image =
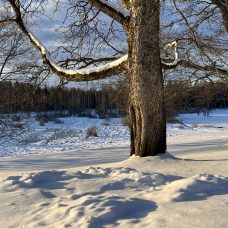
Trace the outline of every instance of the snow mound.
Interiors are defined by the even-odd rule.
[[[125,168],[121,167],[113,168],[90,167],[82,171],[78,171],[74,173],[68,173],[64,171],[45,171],[29,173],[26,173],[20,176],[11,176],[6,178],[2,180],[4,182],[4,186],[9,188],[7,190],[14,190],[17,188],[37,188],[54,189],[58,189],[62,186],[63,188],[64,182],[74,179],[75,180],[81,181],[90,179],[91,181],[100,179],[104,180],[108,180],[109,184],[104,185],[99,191],[103,191],[104,187],[107,190],[120,189],[132,187],[135,188],[140,188],[162,185],[169,181],[170,181],[171,176],[169,176],[157,173],[148,173],[144,172],[131,168]]]
[[[176,202],[187,201],[206,200],[209,196],[218,195],[228,194],[228,178],[221,176],[203,173],[195,176],[184,179],[178,180],[175,181],[166,186],[164,190],[163,189],[164,196],[163,196],[165,201],[174,201]]]
[[[183,159],[179,158],[176,157],[167,152],[166,153],[155,156],[141,157],[133,155],[127,159],[119,163],[121,166],[126,167],[133,167],[140,170],[143,163],[143,167],[147,168],[151,166],[151,165],[155,166],[164,164],[165,165],[169,164],[171,165],[175,165],[180,163],[184,161]]]
[[[26,173],[20,176],[11,176],[0,181],[3,192],[26,192],[33,197],[38,195],[41,199],[40,203],[35,202],[32,209],[26,217],[28,223],[33,227],[42,226],[53,227],[66,227],[74,225],[78,227],[102,227],[107,225],[130,224],[137,223],[139,219],[143,218],[155,210],[158,207],[154,201],[142,198],[141,194],[146,190],[150,191],[151,187],[165,184],[169,177],[162,174],[142,172],[136,169],[120,167],[107,168],[95,167],[89,167],[82,171],[73,172],[57,171],[45,171],[30,173]]]
[[[107,227],[130,227],[132,226],[147,227],[161,220],[152,219],[155,213],[159,214],[158,210],[162,210],[180,202],[197,201],[207,199],[208,197],[228,194],[228,178],[221,176],[204,173],[186,178],[173,175],[150,172],[146,172],[132,168],[126,167],[89,167],[83,170],[74,172],[58,171],[43,171],[8,177],[0,180],[0,192],[15,195],[20,195],[19,204],[24,204],[23,208],[29,208],[26,213],[23,211],[23,224],[29,224],[30,227],[38,227],[42,226],[49,227]],[[12,202],[8,202],[10,207],[18,207],[14,197],[10,197]]]
[[[132,159],[136,159],[134,158],[138,159],[136,158],[141,159],[147,159],[147,161],[149,157],[149,160],[178,160],[180,159],[167,152],[165,153],[156,155],[156,156],[147,157],[143,158],[138,156],[133,155],[129,158]]]
[[[124,183],[129,182],[127,183],[134,182],[135,182],[139,184],[139,185],[143,184],[148,185],[154,185],[152,186],[160,185],[166,183],[167,179],[165,175],[161,174],[154,173],[150,173],[142,172],[138,170],[130,168],[120,168],[122,167],[114,168],[107,168],[91,167],[87,169],[86,169],[84,173],[80,172],[81,176],[82,177],[89,174],[95,177],[98,176],[106,177],[111,178],[114,180],[122,181]]]
[[[10,176],[2,180],[3,184],[5,191],[12,191],[17,190],[23,188],[38,188],[51,189],[55,189],[59,188],[60,182],[69,179],[70,177],[71,176],[67,175],[65,171],[44,171],[42,172],[26,173],[21,176]]]

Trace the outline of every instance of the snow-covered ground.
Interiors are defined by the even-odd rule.
[[[187,227],[228,228],[228,110],[216,110],[208,117],[195,114],[184,114],[177,117],[186,125],[174,124],[168,124],[168,154],[160,156],[145,158],[132,157],[128,159],[129,149],[129,133],[127,127],[121,126],[121,120],[112,120],[109,126],[102,125],[102,120],[71,118],[64,119],[64,125],[49,124],[43,127],[38,126],[32,119],[28,126],[32,129],[14,140],[2,142],[0,164],[0,200],[1,204],[0,217],[0,227],[89,227],[93,228],[108,227],[150,227],[155,228],[166,227],[170,228],[177,227],[183,228]],[[94,124],[98,127],[98,138],[85,138],[85,129]],[[102,142],[105,148],[101,148]],[[30,141],[24,139],[35,139]]]
[[[46,123],[44,126],[40,126],[39,122],[33,117],[23,119],[25,129],[19,134],[15,133],[13,137],[2,137],[0,140],[0,157],[11,156],[26,155],[30,154],[35,155],[46,153],[64,152],[69,151],[83,149],[91,149],[122,146],[125,145],[129,145],[129,132],[128,127],[122,125],[120,118],[114,118],[109,120],[75,117],[62,118],[63,123],[58,124],[51,122]],[[86,132],[88,128],[93,126],[97,128],[98,137],[88,137]]]
[[[94,149],[129,146],[129,131],[128,127],[122,125],[122,119],[114,118],[109,120],[85,118],[74,117],[62,118],[63,123],[59,124],[50,122],[42,126],[33,118],[27,118],[23,119],[25,129],[18,134],[16,132],[14,137],[4,137],[0,138],[0,157],[12,156],[29,155],[27,154],[36,155],[45,153],[47,154],[59,152],[76,151],[83,149]],[[184,141],[199,137],[215,139],[217,131],[220,137],[226,137],[228,132],[228,109],[222,110],[223,109],[211,112],[209,118],[202,115],[198,116],[197,114],[183,114],[178,117],[186,125],[178,124],[167,124],[167,130],[168,142],[180,141],[180,136]],[[86,130],[92,126],[97,126],[98,137],[87,137]]]

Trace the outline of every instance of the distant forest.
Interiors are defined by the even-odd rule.
[[[128,89],[127,85],[123,86],[121,83],[117,86],[105,86],[99,90],[92,89],[84,90],[75,88],[59,87],[36,87],[32,84],[15,82],[15,83],[5,81],[0,83],[0,114],[16,113],[21,112],[46,112],[53,111],[60,114],[66,113],[70,115],[88,116],[92,115],[91,110],[96,110],[97,115],[102,118],[108,115],[113,117],[121,115],[126,115],[127,111],[128,97]],[[210,109],[228,107],[228,84],[224,82],[204,82],[194,86],[190,83],[179,81],[167,81],[165,87],[165,98],[164,98],[167,116],[173,116],[181,112],[203,112],[208,116]]]

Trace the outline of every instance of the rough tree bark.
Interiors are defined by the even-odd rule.
[[[128,41],[129,45],[129,68],[130,88],[129,109],[129,113],[131,136],[131,155],[135,154],[142,157],[147,156],[154,156],[158,154],[166,152],[166,125],[163,98],[163,81],[160,57],[159,38],[159,18],[160,4],[159,0],[149,1],[141,0],[132,1]]]

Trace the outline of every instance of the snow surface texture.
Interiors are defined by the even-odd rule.
[[[138,159],[133,157],[121,163],[111,164],[107,167],[91,167],[83,168],[77,171],[58,171],[52,170],[20,174],[4,177],[0,179],[0,197],[2,208],[0,215],[0,223],[1,227],[22,227],[26,224],[27,227],[89,227],[93,228],[100,227],[205,227],[226,227],[227,223],[228,191],[228,178],[220,175],[215,175],[203,173],[187,177],[183,177],[180,175],[169,174],[169,164],[166,168],[166,173],[160,173],[154,172],[151,166],[160,164],[171,163],[177,167],[181,167],[185,170],[184,161],[167,156],[169,157],[151,158]],[[143,167],[148,171],[141,171],[139,167]],[[137,166],[137,169],[131,168]]]
[[[166,227],[190,228],[194,227],[205,228],[226,228],[228,223],[228,141],[227,136],[228,110],[219,110],[212,112],[210,117],[197,116],[196,114],[187,114],[178,116],[186,125],[169,125],[169,153],[160,156],[144,158],[132,157],[120,162],[94,165],[94,159],[90,159],[90,156],[101,156],[103,163],[118,161],[120,154],[116,148],[97,149],[88,153],[84,149],[84,159],[87,160],[87,166],[81,167],[80,158],[83,157],[83,153],[76,151],[72,157],[69,151],[54,154],[53,163],[58,163],[57,168],[53,171],[51,164],[42,161],[50,158],[52,151],[44,155],[26,156],[11,158],[0,158],[0,200],[1,204],[0,217],[0,227],[77,227],[81,228],[120,227],[151,227],[155,228]],[[63,163],[67,161],[72,159],[71,168],[63,169]],[[33,165],[37,160],[41,162],[41,167],[35,171]],[[121,148],[126,157],[129,152],[129,147]],[[114,122],[112,127],[118,126],[123,127]],[[35,159],[28,162],[29,157]],[[8,171],[7,167],[13,170]]]
[[[0,157],[33,154],[35,155],[43,153],[63,152],[81,149],[92,149],[118,146],[129,145],[129,132],[128,127],[122,126],[121,119],[116,118],[111,120],[97,119],[72,117],[62,119],[64,123],[60,124],[56,124],[50,122],[41,127],[38,122],[33,118],[25,120],[26,124],[26,129],[23,134],[19,134],[12,138],[10,137],[6,137],[0,138]],[[96,126],[97,128],[98,137],[88,137],[86,131],[92,126]]]
[[[0,138],[0,157],[25,155],[30,154],[36,155],[44,153],[51,153],[73,151],[84,149],[92,149],[116,147],[129,146],[130,142],[129,143],[130,136],[128,127],[122,126],[121,119],[115,118],[108,121],[106,120],[72,117],[67,118],[63,118],[63,124],[55,124],[50,122],[44,126],[40,126],[34,118],[24,119],[26,130],[12,138],[8,137]],[[223,138],[227,139],[228,129],[228,110],[218,110],[210,113],[210,117],[205,117],[202,113],[198,116],[197,114],[181,114],[178,118],[183,121],[186,125],[178,124],[167,124],[167,130],[168,142],[180,141],[180,136],[186,143],[186,139],[191,141],[194,138],[206,138],[208,139]],[[98,130],[98,137],[87,137],[86,130],[92,126],[96,126]]]

